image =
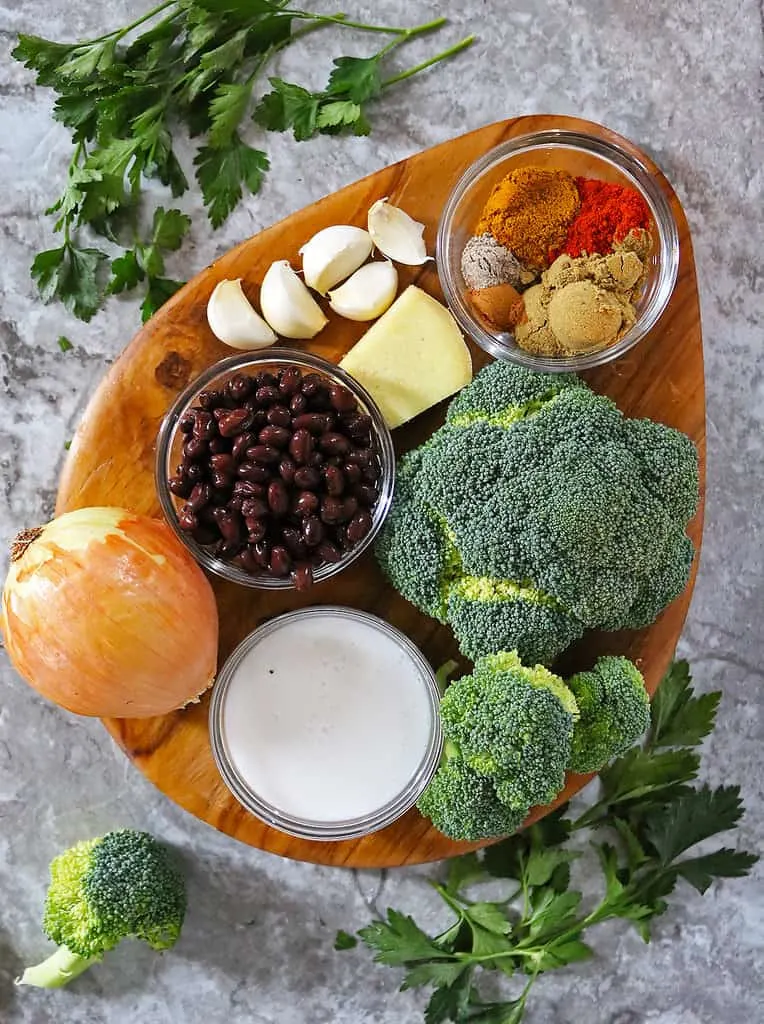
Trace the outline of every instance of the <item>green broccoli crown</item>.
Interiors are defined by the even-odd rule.
[[[453,682],[446,691],[440,703],[441,720],[445,739],[472,770],[495,781],[498,798],[513,810],[525,814],[531,805],[548,803],[562,787],[570,752],[576,709],[575,700],[561,679],[540,666],[530,669],[523,667],[515,653],[494,655],[477,660],[472,674]]]
[[[544,375],[498,361],[484,368],[450,405],[446,424],[418,449],[404,458],[391,514],[381,532],[377,553],[383,569],[405,598],[452,626],[463,653],[473,658],[492,648],[518,648],[526,659],[549,662],[587,628],[631,628],[648,624],[686,585],[694,552],[685,530],[698,502],[698,461],[694,444],[677,430],[650,421],[625,419],[614,404],[571,375]]]
[[[498,799],[492,780],[479,774],[456,756],[444,760],[417,804],[419,810],[443,834],[455,840],[474,841],[511,834],[522,824],[525,814],[512,810]]]
[[[580,713],[579,720],[574,724],[571,754],[568,766],[571,770],[584,773],[597,771],[614,758],[626,752],[644,733],[650,722],[649,700],[642,675],[631,661],[621,656],[603,656],[598,659],[593,669],[576,674],[566,682],[575,696]]]
[[[147,833],[124,829],[111,832],[101,838],[78,843],[54,859],[50,866],[51,881],[47,895],[43,928],[50,939],[78,956],[87,959],[99,958],[128,936],[142,939],[155,949],[169,949],[178,939],[186,910],[186,895],[183,877],[171,861],[167,850]]]

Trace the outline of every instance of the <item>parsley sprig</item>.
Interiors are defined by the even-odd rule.
[[[393,909],[357,933],[380,963],[404,969],[402,989],[430,986],[433,990],[424,1015],[425,1023],[520,1024],[531,989],[541,974],[590,958],[594,951],[585,939],[596,924],[619,917],[631,922],[645,942],[649,941],[652,922],[667,910],[667,901],[681,879],[703,894],[715,879],[746,876],[758,859],[754,854],[725,847],[697,852],[696,845],[736,827],[743,813],[739,786],[693,786],[701,761],[695,749],[713,729],[720,693],[694,695],[687,663],[679,660],[671,667],[652,703],[652,726],[644,744],[635,747],[600,774],[601,798],[581,816],[572,820],[566,805],[523,831],[483,851],[451,860],[445,882],[434,882],[434,888],[453,914],[453,921],[443,933],[431,937],[409,916]],[[591,908],[585,909],[582,893],[571,886],[571,864],[583,854],[570,844],[575,832],[589,830],[602,873],[603,894]],[[498,970],[516,984],[516,994],[505,1001],[485,1000],[479,991],[482,974]],[[482,882],[499,878],[513,882],[505,898],[487,901],[472,898]],[[335,944],[336,949],[351,949],[353,937],[342,932]]]
[[[385,77],[383,62],[398,46],[446,25],[445,17],[407,28],[356,22],[343,14],[325,15],[290,7],[289,0],[166,0],[128,24],[87,42],[61,43],[22,33],[12,55],[36,74],[37,83],[55,90],[54,118],[70,130],[74,147],[64,190],[47,212],[56,216],[54,231],[62,233],[62,244],[37,255],[31,269],[43,300],[59,299],[79,318],[89,321],[107,296],[143,286],[145,320],[180,284],[164,276],[163,254],[177,249],[189,225],[180,210],[153,205],[143,186],[154,179],[176,199],[190,188],[189,177],[193,172],[213,227],[220,227],[247,192],[257,194],[270,167],[267,152],[247,142],[251,121],[265,131],[291,131],[299,142],[319,134],[370,133],[369,105],[386,89],[460,52],[472,43],[471,36],[406,70]],[[337,57],[324,90],[316,92],[271,76],[270,91],[256,99],[256,93],[274,56],[309,32],[326,28],[349,29],[389,38],[371,57]],[[184,168],[175,150],[180,133],[199,140],[192,168]],[[95,234],[123,251],[86,244]],[[172,233],[171,245],[156,237],[158,230]]]

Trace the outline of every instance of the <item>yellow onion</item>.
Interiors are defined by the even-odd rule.
[[[118,508],[95,507],[67,513],[38,528],[22,531],[12,545],[10,567],[3,591],[0,625],[11,662],[28,683],[45,697],[77,714],[105,717],[148,717],[164,714],[196,700],[213,682],[217,657],[218,617],[213,591],[205,575],[165,523]]]

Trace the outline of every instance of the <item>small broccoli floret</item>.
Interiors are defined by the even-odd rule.
[[[501,360],[496,360],[481,371],[470,385],[462,390],[451,402],[446,421],[454,425],[466,425],[478,418],[493,421],[500,425],[508,425],[533,413],[562,390],[572,387],[585,388],[585,384],[573,374],[545,374],[518,366],[513,366]]]
[[[442,833],[452,839],[473,841],[507,835],[515,831],[524,820],[525,814],[513,810],[499,801],[492,780],[475,772],[465,763],[456,756],[444,760],[417,805],[421,813],[432,821],[433,825]]]
[[[184,880],[165,848],[147,833],[124,829],[111,832],[103,837],[79,843],[54,859],[50,866],[51,880],[46,899],[43,928],[48,937],[59,945],[59,949],[39,965],[26,969],[18,983],[48,988],[61,987],[80,974],[126,937],[140,938],[157,950],[169,949],[178,940],[185,915],[186,895]]]
[[[563,610],[556,601],[527,583],[522,586],[505,580],[462,576],[448,591],[447,618],[463,654],[471,661],[495,651],[516,649],[523,660],[531,663],[550,661],[584,633],[582,624]]]
[[[525,813],[532,805],[548,803],[563,786],[566,766],[569,759],[576,708],[575,700],[561,679],[540,666],[530,669],[522,666],[515,652],[478,659],[472,673],[451,684],[442,698],[440,708],[444,736],[465,763],[476,772],[493,780],[500,800],[515,811]]]
[[[650,725],[649,701],[642,674],[626,657],[605,656],[598,659],[593,669],[576,674],[566,682],[575,697],[581,715],[574,727],[570,760],[568,766],[573,771],[584,773],[597,771],[612,759],[621,755],[635,743]]]

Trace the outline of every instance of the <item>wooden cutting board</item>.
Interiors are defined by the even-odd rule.
[[[681,205],[667,181],[647,157],[627,141],[600,126],[574,118],[539,116],[517,118],[490,125],[401,161],[328,196],[240,244],[194,278],[142,328],[110,370],[93,397],[76,432],[60,482],[56,514],[85,506],[117,504],[148,515],[160,515],[153,480],[156,434],[162,418],[180,390],[199,372],[231,352],[215,340],[206,322],[206,303],[220,279],[242,277],[249,295],[255,293],[271,260],[295,259],[299,246],[320,228],[336,223],[365,224],[366,210],[375,199],[386,196],[425,223],[428,251],[433,252],[439,213],[450,190],[469,164],[499,142],[532,131],[558,128],[588,132],[619,144],[649,165],[670,201],[680,232],[680,265],[677,286],[667,309],[650,336],[621,359],[584,375],[595,389],[612,397],[627,415],[650,417],[682,429],[697,443],[701,456],[701,486],[704,491],[705,417],[703,361],[697,285],[689,229]],[[185,711],[149,720],[106,720],[105,726],[138,768],[164,793],[198,818],[246,843],[291,858],[333,865],[376,867],[405,865],[450,857],[481,844],[454,843],[439,834],[414,810],[380,833],[354,841],[323,843],[292,838],[265,825],[239,805],[218,776],[208,740],[207,700]],[[250,590],[213,578],[220,614],[220,665],[244,636],[266,618],[305,604],[343,604],[371,611],[409,634],[435,666],[457,653],[450,631],[414,609],[388,586],[370,553],[335,580],[323,584],[308,595]],[[565,657],[565,668],[586,667],[600,653],[623,653],[639,664],[653,693],[670,662],[686,616],[695,573],[689,587],[650,628],[632,633],[590,634]],[[299,344],[332,361],[338,361],[363,332],[364,326],[335,317],[313,342]],[[443,422],[443,405],[394,433],[399,452],[418,444]],[[422,268],[401,268],[401,289],[412,282],[443,299],[433,262]],[[590,776],[571,776],[560,801],[588,782]],[[702,507],[690,530],[697,549],[701,545]],[[473,346],[475,370],[489,358]]]

